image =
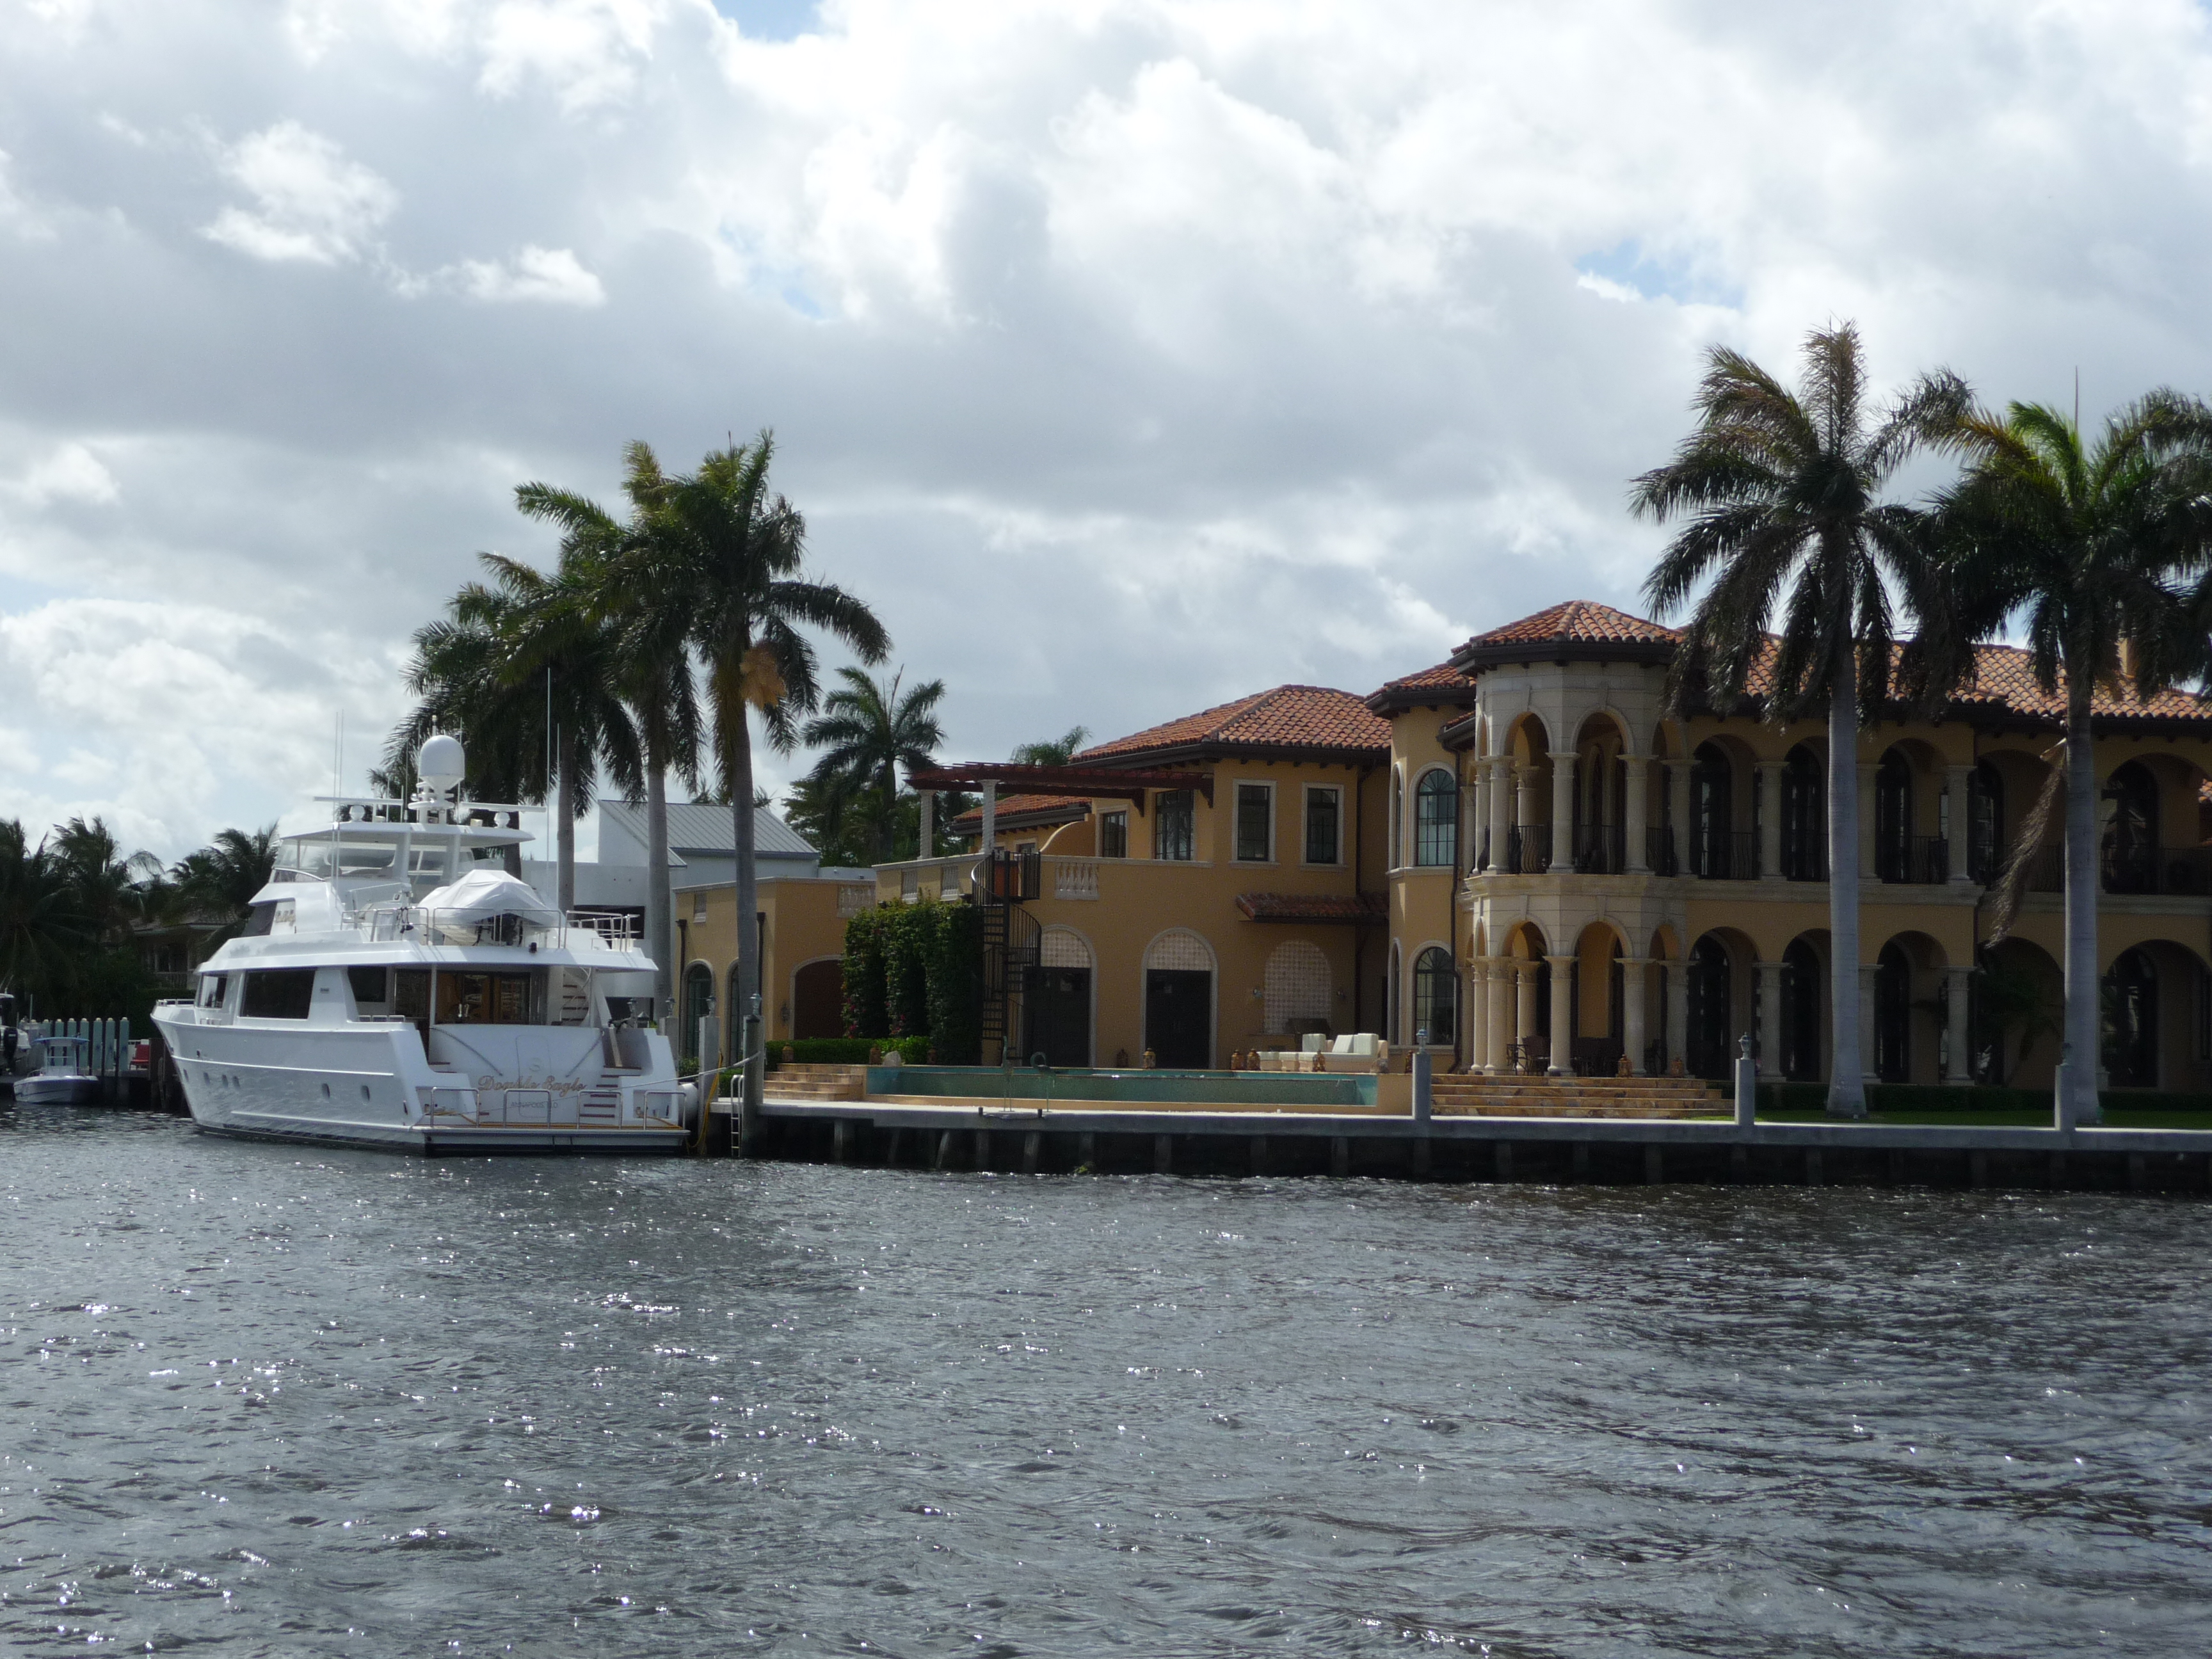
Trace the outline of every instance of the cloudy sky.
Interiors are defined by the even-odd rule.
[[[1624,514],[1624,483],[1678,440],[1701,350],[1723,340],[1784,367],[1808,327],[1856,318],[1885,383],[1947,362],[1993,398],[2070,398],[2077,366],[2087,414],[2164,381],[2212,392],[2212,36],[2203,9],[2175,0],[1832,6],[1403,0],[927,3],[891,0],[0,0],[0,817],[105,813],[127,842],[174,856],[224,823],[267,822],[327,786],[342,714],[350,786],[398,713],[405,641],[489,549],[545,558],[510,494],[533,477],[613,496],[620,445],[642,437],[672,465],[769,426],[820,571],[877,605],[909,676],[946,678],[952,756],[988,758],[1079,721],[1105,737],[1286,680],[1365,690],[1437,659],[1468,634],[1569,596],[1632,607],[1657,534]]]

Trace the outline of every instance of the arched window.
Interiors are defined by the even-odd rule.
[[[1992,762],[1983,760],[1976,767],[1969,781],[1968,878],[1985,886],[1996,880],[2002,854],[2004,792],[2002,775]]]
[[[1826,986],[1816,951],[1802,938],[1786,947],[1781,966],[1782,1030],[1779,1034],[1781,1070],[1792,1081],[1818,1081],[1821,1076],[1820,1009]]]
[[[1425,949],[1415,960],[1413,988],[1414,1024],[1413,1040],[1419,1041],[1420,1030],[1425,1030],[1430,1046],[1448,1046],[1455,1044],[1458,981],[1449,951],[1438,945]]]
[[[2136,761],[2118,768],[2106,787],[2103,796],[2115,805],[2103,846],[2104,884],[2106,890],[2118,893],[2145,893],[2156,890],[2159,797],[2157,785],[2148,769]]]
[[[1402,771],[1394,769],[1390,802],[1389,866],[1392,868],[1399,867],[1403,863],[1404,779]]]
[[[1416,787],[1416,828],[1415,865],[1425,867],[1454,866],[1456,859],[1458,794],[1456,781],[1449,772],[1433,769],[1422,775]]]
[[[2102,982],[2102,1060],[2112,1085],[2154,1088],[2157,1083],[2158,976],[2148,955],[2142,950],[2129,950],[2117,959]]]

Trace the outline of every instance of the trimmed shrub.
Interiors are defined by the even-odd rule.
[[[927,971],[928,1018],[937,1061],[943,1064],[971,1065],[980,1061],[982,977],[982,934],[981,909],[967,903],[935,906]]]
[[[781,1065],[783,1049],[792,1049],[793,1064],[867,1064],[872,1048],[881,1048],[886,1055],[895,1049],[907,1065],[927,1063],[930,1040],[918,1036],[903,1038],[855,1037],[802,1039],[771,1045],[769,1058],[771,1070]]]
[[[842,1024],[847,1038],[858,1038],[863,1034],[888,1029],[887,990],[884,956],[884,926],[890,907],[878,906],[856,913],[848,922],[842,963]]]
[[[927,977],[933,940],[938,927],[938,912],[948,908],[935,900],[889,908],[882,926],[886,1019],[879,1028],[896,1037],[927,1036],[931,1028]]]

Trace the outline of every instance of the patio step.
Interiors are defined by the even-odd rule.
[[[794,1062],[780,1065],[766,1077],[764,1093],[779,1099],[856,1102],[866,1098],[866,1066]]]

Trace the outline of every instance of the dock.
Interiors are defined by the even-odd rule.
[[[859,1090],[779,1091],[771,1077],[750,1157],[910,1170],[1018,1174],[1157,1174],[1228,1178],[1326,1176],[1447,1182],[1911,1186],[1950,1188],[2159,1193],[2212,1197],[2212,1130],[1759,1121],[1742,1127],[1726,1115],[1597,1116],[1546,1107],[1542,1113],[1440,1112],[1427,1118],[1371,1107],[1211,1109],[1206,1105],[892,1096],[883,1072],[871,1067],[862,1098],[834,1098]],[[734,1151],[731,1103],[717,1101],[711,1143]]]

